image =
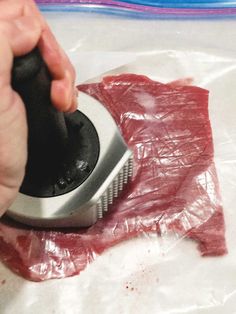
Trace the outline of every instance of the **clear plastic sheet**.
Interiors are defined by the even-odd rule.
[[[22,229],[14,233],[15,226],[1,227],[1,235],[4,235],[0,248],[7,252],[3,244],[10,248],[14,247],[11,257],[19,256],[12,265],[3,254],[5,264],[11,264],[12,270],[25,272],[25,276],[34,280],[53,278],[53,272],[47,268],[50,263],[57,268],[56,278],[77,273],[66,273],[63,262],[68,257],[67,252],[77,255],[77,269],[88,262],[94,261],[80,276],[57,281],[42,282],[37,286],[33,283],[24,282],[24,287],[18,291],[19,296],[11,299],[9,295],[14,295],[12,286],[15,281],[21,288],[20,279],[15,277],[2,266],[1,271],[2,284],[0,288],[4,297],[0,302],[1,312],[6,313],[13,309],[13,304],[26,313],[30,313],[43,302],[42,312],[74,313],[99,311],[105,313],[143,313],[147,310],[160,313],[233,313],[235,302],[234,294],[236,286],[234,261],[236,252],[233,239],[235,234],[234,228],[235,162],[235,119],[233,78],[235,78],[235,44],[229,40],[228,31],[234,32],[234,21],[215,22],[183,21],[142,21],[88,14],[71,14],[66,22],[63,16],[51,14],[46,15],[78,71],[78,83],[85,83],[79,88],[101,99],[108,108],[111,104],[110,100],[117,96],[117,90],[129,84],[129,90],[126,95],[131,106],[126,114],[123,97],[109,108],[129,144],[136,149],[136,162],[134,179],[140,183],[140,190],[132,189],[132,183],[129,191],[136,203],[136,214],[130,217],[133,224],[137,223],[139,230],[131,230],[127,218],[114,230],[103,228],[114,217],[116,223],[119,219],[112,210],[104,221],[91,228],[87,241],[94,250],[88,250],[85,244],[82,249],[87,251],[86,260],[78,260],[84,256],[76,242],[82,231],[54,233],[38,232]],[[184,114],[182,110],[169,111],[166,117],[171,126],[177,128],[182,125],[182,131],[192,130],[193,123],[174,124],[172,120],[180,118],[185,121],[196,121],[201,139],[195,137],[194,151],[204,151],[202,163],[191,161],[195,175],[185,176],[199,182],[194,188],[188,181],[184,189],[194,191],[190,193],[181,192],[178,205],[181,210],[172,212],[175,221],[183,207],[182,201],[187,194],[192,199],[189,207],[191,214],[181,218],[183,223],[166,229],[167,223],[163,218],[162,229],[153,224],[153,217],[149,216],[150,220],[141,219],[150,209],[150,201],[155,206],[154,211],[156,219],[157,199],[161,195],[154,175],[139,178],[139,160],[144,164],[145,157],[152,157],[146,164],[147,174],[156,162],[153,146],[148,145],[153,136],[160,132],[159,137],[164,134],[159,125],[152,124],[160,119],[156,98],[162,103],[163,94],[152,94],[165,88],[168,110],[174,101],[169,101],[174,94],[181,96],[180,104],[184,103],[189,111],[180,117],[177,112]],[[214,213],[220,213],[220,224],[214,223],[207,226],[205,240],[213,239],[215,251],[211,255],[221,255],[225,253],[224,230],[220,193],[213,160],[215,160],[222,193],[226,227],[228,254],[223,257],[201,257],[196,248],[196,242],[185,239],[214,218]],[[130,240],[121,245],[117,245],[98,256],[107,247],[100,235],[108,230],[105,236],[119,243],[119,228],[128,230],[132,236],[139,234],[139,238]],[[88,85],[84,81],[89,79],[89,84],[101,81],[103,77],[123,73],[135,73],[140,75],[130,78],[127,83],[124,76],[105,78],[102,84]],[[203,197],[208,205],[197,216],[192,214],[193,204],[202,208]],[[138,203],[137,193],[150,196],[147,201]],[[168,191],[165,196],[176,195],[178,180],[174,179],[174,191]],[[139,122],[146,124],[152,133],[142,132]],[[149,195],[147,188],[149,182],[157,193]],[[121,218],[124,212],[132,213],[132,206],[122,208]],[[100,241],[96,242],[91,236],[94,230]],[[209,95],[210,122],[208,119],[208,89]],[[42,278],[31,276],[34,272],[41,274]],[[124,194],[118,202],[122,203],[128,194]],[[227,35],[219,39],[219,31]],[[71,234],[75,234],[75,242],[71,242]],[[131,134],[141,137],[138,142]],[[80,77],[80,67],[84,75],[85,79]],[[144,78],[143,73],[156,82]],[[213,129],[213,143],[211,132],[210,121]],[[191,157],[189,145],[187,159]],[[114,92],[115,96],[108,93],[109,89]],[[191,142],[185,136],[185,144]],[[98,88],[106,90],[99,94]],[[73,248],[73,252],[67,251],[68,247]],[[213,159],[213,144],[215,148],[215,155]],[[161,187],[164,192],[165,187],[162,181]],[[136,92],[135,107],[133,98]],[[133,121],[129,128],[129,119]],[[137,28],[142,22],[142,29]],[[207,147],[207,154],[202,147]],[[223,251],[216,251],[223,246]],[[160,169],[153,167],[152,171]],[[199,240],[195,234],[194,239]],[[31,260],[29,264],[24,263]]]
[[[208,116],[208,91],[195,87],[182,85],[184,81],[163,84],[150,80],[146,76],[128,74],[104,78],[102,83],[82,85],[78,89],[95,97],[106,106],[115,119],[127,143],[134,153],[134,174],[132,180],[118,198],[110,207],[109,211],[104,218],[91,227],[84,230],[54,231],[42,230],[34,230],[4,220],[0,227],[1,240],[0,244],[3,250],[3,261],[16,272],[29,279],[40,280],[70,276],[80,273],[94,258],[97,254],[101,254],[104,250],[120,242],[146,232],[154,232],[163,236],[170,232],[182,237],[188,236],[198,241],[201,254],[207,256],[214,256],[223,255],[227,252],[224,235],[224,221],[218,182],[213,157],[213,143],[210,122]]]

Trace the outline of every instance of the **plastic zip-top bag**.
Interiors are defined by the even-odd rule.
[[[21,312],[30,313],[35,310],[39,312],[76,313],[199,313],[234,313],[236,308],[235,235],[236,231],[235,195],[236,169],[235,94],[234,82],[236,75],[235,44],[236,26],[236,3],[229,1],[85,1],[50,1],[42,0],[37,2],[59,42],[67,53],[76,69],[78,90],[99,100],[112,115],[121,133],[134,155],[134,171],[132,180],[105,214],[95,225],[85,229],[76,228],[55,230],[34,228],[16,223],[4,216],[0,221],[0,281],[0,313],[10,313],[17,307]],[[20,286],[16,298],[12,287]],[[27,280],[45,282],[37,284]],[[47,281],[72,276],[64,279]]]

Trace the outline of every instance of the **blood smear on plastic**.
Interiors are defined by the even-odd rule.
[[[79,89],[99,100],[111,113],[120,129],[123,136],[134,153],[134,174],[133,179],[122,194],[111,207],[106,216],[92,227],[81,230],[37,230],[14,223],[6,219],[2,219],[0,225],[0,259],[13,271],[28,279],[36,281],[75,275],[85,268],[87,264],[93,261],[97,254],[118,243],[142,233],[155,232],[161,237],[169,233],[174,233],[179,237],[188,237],[198,242],[200,253],[205,256],[218,256],[226,254],[225,233],[225,228],[217,175],[213,159],[214,155],[212,135],[208,112],[208,91],[194,86],[184,86],[180,83],[161,84],[141,75],[125,74],[117,76],[106,77],[99,83],[80,85]]]

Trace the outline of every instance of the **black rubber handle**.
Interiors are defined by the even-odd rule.
[[[69,192],[81,184],[89,175],[96,165],[99,153],[99,140],[95,128],[89,119],[80,112],[77,111],[71,114],[64,114],[56,110],[52,103],[50,98],[51,86],[51,77],[47,67],[42,58],[37,48],[30,53],[22,57],[15,58],[12,71],[12,87],[21,97],[26,107],[28,128],[28,159],[25,177],[21,187],[20,191],[25,194],[38,197],[47,197],[59,195]]]
[[[47,161],[47,163],[54,162],[62,155],[65,153],[66,146],[68,138],[68,134],[64,116],[64,114],[56,110],[52,104],[50,99],[51,81],[51,77],[46,65],[43,60],[37,48],[30,53],[22,57],[15,58],[12,71],[12,85],[15,91],[17,91],[21,97],[26,107],[28,127],[28,143],[29,161],[40,167],[43,162]]]
[[[53,191],[53,185],[66,158],[68,145],[68,132],[64,114],[55,109],[51,101],[50,95],[51,89],[51,83],[52,79],[47,67],[42,58],[38,47],[28,54],[22,57],[18,57],[14,59],[12,74],[12,88],[21,96],[26,108],[28,128],[28,160],[26,170],[26,174],[21,189],[22,193],[34,194],[37,192],[43,195],[49,191],[49,187]]]

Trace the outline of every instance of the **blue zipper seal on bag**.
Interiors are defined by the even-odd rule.
[[[36,0],[37,3],[42,11],[56,11],[85,12],[91,12],[100,13],[121,15],[129,17],[150,18],[162,18],[160,19],[169,18],[203,18],[210,19],[230,17],[236,17],[236,1],[225,1],[213,0],[206,1],[200,0],[191,0],[187,1],[175,0],[169,1],[161,0],[157,1],[153,0],[118,0],[120,1],[112,0]]]

